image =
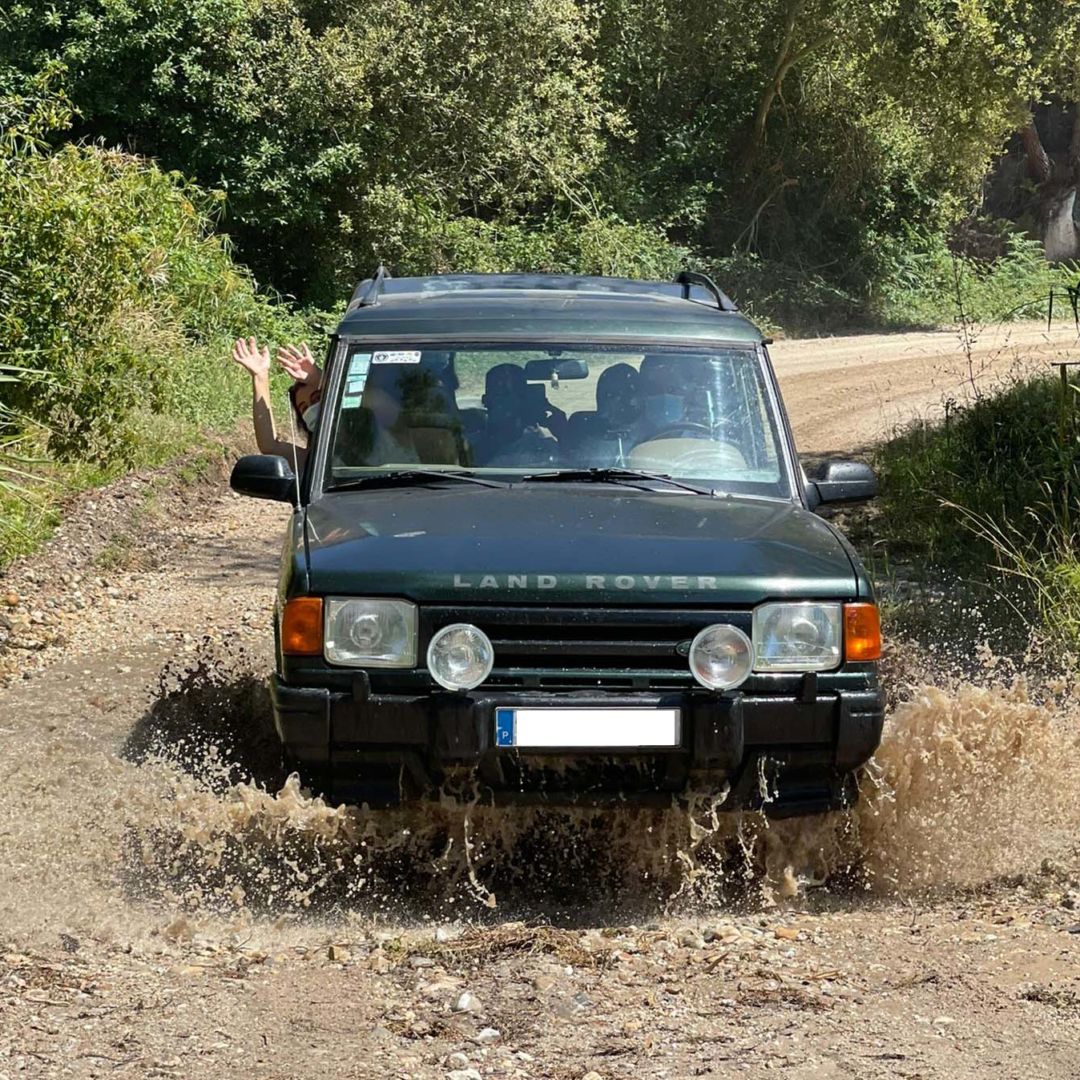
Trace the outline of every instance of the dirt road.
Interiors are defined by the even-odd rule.
[[[1076,686],[1065,682],[1045,707],[1029,703],[1022,688],[942,685],[913,693],[892,717],[877,783],[858,815],[802,825],[742,824],[743,856],[731,820],[674,812],[608,817],[444,811],[377,818],[312,802],[279,778],[257,749],[282,508],[238,499],[216,484],[183,490],[161,476],[133,478],[78,502],[50,548],[0,581],[0,788],[0,1078],[92,1076],[441,1078],[533,1077],[566,1080],[703,1076],[1073,1078],[1080,1074],[1080,752]],[[934,401],[907,377],[909,359],[935,372],[950,353],[943,337],[782,343],[774,349],[795,426],[806,449],[842,449],[871,439],[898,407]],[[252,774],[270,784],[269,793],[238,781]]]
[[[1052,361],[1080,359],[1080,340],[1073,325],[1061,323],[1048,332],[1045,324],[1023,323],[972,329],[966,338],[962,331],[913,333],[779,341],[770,347],[800,450],[812,452],[844,451],[863,446],[915,417],[941,418],[945,401],[963,402],[1018,373],[1046,367]]]

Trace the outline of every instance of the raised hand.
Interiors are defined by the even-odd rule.
[[[270,364],[270,355],[269,348],[265,346],[259,347],[255,337],[245,339],[240,337],[234,344],[232,352],[232,359],[243,367],[255,378],[268,375]]]
[[[277,353],[277,361],[289,375],[297,382],[309,383],[313,387],[317,387],[321,382],[322,371],[317,365],[307,344],[297,345],[287,344],[280,347]]]

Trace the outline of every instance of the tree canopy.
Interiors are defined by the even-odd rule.
[[[978,208],[986,170],[1041,100],[1077,101],[1080,0],[667,0],[387,0],[371,5],[318,0],[26,0],[8,6],[0,49],[0,89],[14,94],[47,65],[58,68],[76,113],[70,135],[147,156],[225,195],[220,223],[260,281],[309,301],[334,302],[379,258],[405,269],[557,268],[652,274],[685,258],[763,260],[859,296],[871,295],[896,244],[928,231],[939,233]]]

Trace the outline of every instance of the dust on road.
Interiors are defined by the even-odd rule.
[[[519,816],[460,809],[377,816],[322,805],[276,775],[259,742],[281,508],[210,491],[160,494],[158,510],[125,534],[123,508],[147,487],[139,478],[92,496],[46,553],[14,570],[0,588],[9,627],[0,667],[17,675],[0,698],[0,1076],[488,1077],[631,1078],[728,1074],[866,1077],[1076,1077],[1080,1034],[1080,755],[1077,687],[1066,680],[1036,700],[1011,677],[972,687],[939,676],[898,710],[857,814],[783,825],[683,812]],[[947,339],[904,335],[897,343],[855,339],[776,345],[774,354],[794,423],[806,450],[846,447],[879,435],[896,398],[845,410],[841,427],[815,414],[824,382],[849,401],[909,370],[911,348],[937,372]],[[128,536],[126,569],[101,569],[116,532]]]

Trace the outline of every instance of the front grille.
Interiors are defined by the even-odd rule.
[[[714,623],[732,623],[750,634],[750,611],[692,609],[555,607],[541,606],[499,607],[479,605],[454,605],[423,608],[424,648],[432,633],[451,623],[466,622],[480,627],[494,643],[495,667],[485,685],[494,687],[547,688],[593,686],[616,689],[675,688],[692,684],[687,657],[688,645],[700,630]]]

